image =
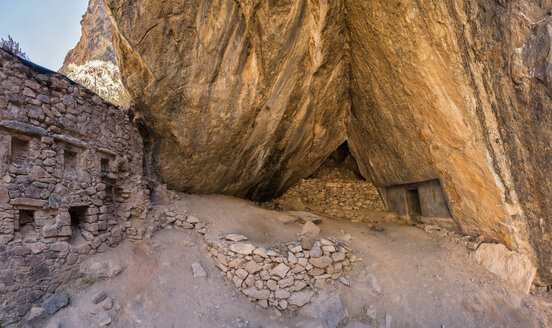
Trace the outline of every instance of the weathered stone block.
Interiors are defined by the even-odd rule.
[[[99,230],[99,224],[96,222],[92,223],[84,223],[83,225],[83,229],[84,229],[91,232],[98,232]]]
[[[60,236],[71,236],[72,234],[72,230],[71,226],[67,225],[60,228],[58,234]]]
[[[58,235],[58,231],[57,226],[53,225],[44,225],[42,229],[42,235],[47,238],[50,237],[54,237]]]

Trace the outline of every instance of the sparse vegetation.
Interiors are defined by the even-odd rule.
[[[69,64],[67,71],[67,76],[80,84],[96,93],[105,100],[117,105],[129,105],[130,99],[121,81],[118,67],[110,61],[93,60],[81,65]]]
[[[29,59],[25,52],[20,47],[19,43],[12,39],[13,38],[9,35],[8,34],[7,39],[2,38],[1,40],[0,38],[0,48],[10,51],[16,55],[20,57],[28,60]]]

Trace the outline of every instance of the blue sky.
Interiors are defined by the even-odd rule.
[[[0,38],[6,39],[9,34],[15,41],[19,42],[22,49],[27,55],[29,59],[37,64],[56,71],[60,68],[67,52],[74,47],[80,38],[81,32],[80,21],[87,8],[88,0],[0,0]]]

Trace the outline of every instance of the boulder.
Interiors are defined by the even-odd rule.
[[[260,199],[280,193],[299,180],[310,175],[345,139],[344,119],[349,107],[347,51],[347,45],[344,21],[343,1],[258,3],[254,2],[217,0],[213,2],[198,0],[174,2],[107,0],[103,2],[114,22],[113,40],[123,80],[140,113],[141,120],[153,131],[159,173],[169,188],[195,193],[223,193]]]
[[[507,281],[525,293],[529,292],[537,270],[527,256],[513,251],[509,251],[504,245],[500,244],[482,243],[476,251],[470,255],[485,268],[499,277]]]

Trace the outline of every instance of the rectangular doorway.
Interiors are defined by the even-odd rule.
[[[414,188],[406,190],[406,205],[407,213],[409,220],[418,221],[422,220],[421,219],[421,208],[419,195],[418,188]]]

